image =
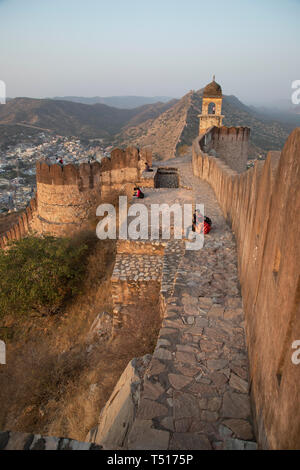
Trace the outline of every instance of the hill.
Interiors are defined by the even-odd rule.
[[[116,136],[115,143],[122,146],[132,144],[144,146],[149,145],[151,146],[156,156],[165,159],[170,158],[191,144],[193,140],[198,134],[199,119],[198,116],[200,114],[202,105],[202,89],[196,92],[191,91],[180,100],[176,100],[174,104],[156,118],[143,122],[136,126],[128,125]],[[249,126],[251,129],[250,152],[249,158],[254,158],[260,154],[265,155],[268,150],[280,150],[282,147],[290,131],[289,126],[278,121],[272,120],[270,116],[266,116],[245,105],[234,96],[224,96],[222,112],[225,116],[224,125],[229,126]]]
[[[159,102],[165,103],[173,99],[171,97],[161,96],[148,97],[140,96],[120,96],[98,97],[100,96],[90,97],[64,96],[66,97],[53,97],[54,100],[66,101],[70,101],[85,104],[91,104],[89,105],[100,103],[105,104],[109,106],[118,108],[123,109],[131,109],[142,106],[146,104],[153,104]]]
[[[198,134],[199,116],[201,111],[202,101],[202,90],[190,92],[178,100],[174,99],[167,102],[160,102],[149,104],[130,109],[121,109],[100,103],[91,105],[69,101],[46,99],[16,98],[8,101],[6,105],[0,107],[0,130],[7,130],[8,126],[13,126],[54,132],[60,135],[75,135],[88,138],[103,138],[107,144],[117,145],[123,147],[131,144],[141,146],[152,146],[155,157],[165,159],[172,158],[176,153],[184,151]],[[294,113],[292,118],[287,119],[284,114],[263,113],[261,110],[244,105],[236,96],[224,96],[223,105],[224,125],[231,126],[249,126],[251,130],[250,153],[249,157],[254,158],[261,154],[265,155],[268,150],[280,150],[289,134],[294,127],[300,126],[300,116]]]
[[[109,139],[112,135],[118,132],[126,125],[136,125],[145,120],[156,117],[173,103],[160,103],[142,106],[132,109],[120,109],[101,104],[88,105],[69,101],[58,101],[46,99],[16,98],[11,100],[4,106],[0,106],[0,124],[5,125],[17,125],[29,126],[35,129],[40,129],[48,131],[53,131],[61,135],[76,135],[91,138],[101,137]]]

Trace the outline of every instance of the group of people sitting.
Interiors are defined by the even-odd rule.
[[[201,210],[195,210],[193,216],[192,231],[196,232],[202,234],[200,233],[208,234],[210,231],[212,226],[212,222],[210,218],[206,216],[202,216],[204,215],[199,211]]]
[[[56,157],[56,164],[63,165],[63,159],[58,157]]]
[[[133,196],[138,198],[142,199],[144,198],[144,194],[138,186],[137,186],[135,187],[134,188],[134,192]]]

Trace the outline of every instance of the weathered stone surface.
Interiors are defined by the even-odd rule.
[[[177,351],[180,351],[190,353],[197,353],[199,351],[198,348],[193,345],[183,344],[185,345],[179,344],[177,344],[176,347]]]
[[[208,326],[208,319],[203,317],[197,317],[195,321],[195,325],[198,327],[204,328]]]
[[[212,360],[207,360],[207,367],[212,370],[218,370],[222,369],[228,365],[228,361],[225,359],[210,359]]]
[[[191,417],[195,418],[200,417],[200,410],[199,405],[197,400],[198,399],[187,393],[179,392],[175,391],[173,397],[173,407],[174,419],[177,420],[183,418],[187,418]]]
[[[244,395],[239,394],[234,392],[226,392],[223,399],[222,414],[223,417],[232,418],[241,418],[247,419],[250,415],[250,408],[249,397]]]
[[[174,364],[175,366],[176,371],[180,372],[179,373],[188,377],[193,377],[199,372],[199,368],[196,366],[192,364],[184,364],[175,362]]]
[[[158,360],[154,358],[152,358],[151,362],[146,372],[148,376],[157,375],[158,375],[166,369],[166,365],[162,363]]]
[[[179,450],[211,450],[211,445],[208,439],[205,435],[198,435],[194,433],[174,433],[171,440],[170,445],[170,449]]]
[[[154,352],[153,357],[157,359],[166,360],[170,360],[172,359],[172,355],[171,352],[166,349],[162,348],[157,348]]]
[[[136,419],[133,425],[128,438],[128,450],[164,450],[168,449],[170,433],[166,431],[154,429],[152,426],[152,420],[146,420]]]
[[[194,336],[202,336],[203,332],[203,328],[202,328],[198,326],[194,326],[192,327],[185,332]]]
[[[138,418],[141,419],[146,420],[150,420],[156,417],[162,416],[166,416],[168,413],[168,408],[165,406],[159,403],[158,402],[143,398],[140,403],[138,409]]]
[[[195,316],[199,314],[199,309],[197,305],[193,304],[185,304],[184,307],[184,314],[190,316]]]
[[[199,297],[199,307],[203,309],[210,309],[212,305],[213,302],[211,297]]]
[[[177,374],[169,374],[168,377],[170,383],[172,387],[176,389],[176,390],[180,390],[189,384],[192,380],[192,378]]]
[[[243,310],[239,308],[237,309],[227,309],[226,307],[224,314],[224,319],[229,320],[241,320],[243,317]]]
[[[216,389],[213,385],[201,383],[193,383],[193,384],[189,386],[189,391],[195,395],[197,395],[202,398],[203,397],[210,397],[216,395]]]
[[[219,416],[217,412],[207,410],[203,410],[201,414],[201,419],[204,421],[215,423],[218,419]]]
[[[177,351],[176,354],[176,360],[180,362],[191,364],[196,363],[196,358],[194,353],[183,352],[181,351]]]
[[[228,439],[225,441],[224,450],[257,450],[257,444],[253,442],[251,442],[235,439]]]
[[[187,432],[188,432],[191,426],[192,422],[192,418],[190,417],[188,418],[183,418],[175,421],[175,431],[180,433]]]
[[[245,440],[252,440],[253,436],[252,427],[249,422],[245,420],[235,419],[226,419],[228,420],[224,420],[224,424],[233,431],[233,432],[237,438]]]
[[[169,416],[162,419],[161,419],[160,423],[162,426],[168,430],[173,432],[175,430],[174,425],[173,417],[172,417]]]
[[[134,420],[137,403],[139,398],[141,379],[139,370],[138,361],[134,358],[128,365],[121,376],[104,408],[102,410],[99,419],[96,432],[93,432],[93,438],[90,432],[86,439],[107,448],[115,448],[123,446],[128,429],[132,424]],[[145,367],[150,363],[151,356],[145,356],[141,359]]]
[[[213,397],[208,400],[207,409],[211,411],[218,411],[220,408],[222,403],[222,399],[218,397]]]
[[[229,385],[233,388],[243,393],[248,393],[248,383],[240,377],[239,376],[232,373],[230,377]]]
[[[161,395],[164,393],[164,388],[158,383],[153,383],[150,381],[146,379],[144,379],[143,390],[143,396],[144,398],[148,398],[154,400],[155,400]]]
[[[10,434],[10,437],[8,442],[5,448],[5,450],[24,450],[25,446],[28,442],[28,440],[31,444],[34,437],[34,436],[19,432],[14,432]],[[38,437],[41,438],[40,434]]]
[[[224,313],[224,307],[219,306],[215,305],[213,305],[208,312],[208,316],[211,317],[222,318]]]

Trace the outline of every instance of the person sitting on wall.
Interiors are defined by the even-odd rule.
[[[144,198],[144,194],[139,187],[135,187],[134,190],[134,192],[133,196],[139,198]]]
[[[146,172],[150,172],[154,170],[152,169],[151,169],[148,163],[149,162],[145,162],[145,170]]]
[[[212,222],[210,218],[206,216],[204,218],[203,216],[199,210],[196,210],[193,215],[192,231],[196,232],[200,234],[202,233],[207,234],[211,231]]]

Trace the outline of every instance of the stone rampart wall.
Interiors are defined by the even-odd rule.
[[[238,252],[239,271],[246,322],[247,343],[250,365],[250,387],[256,419],[258,441],[262,447],[276,449],[299,449],[300,413],[299,386],[300,380],[300,366],[292,363],[292,343],[300,339],[300,149],[300,128],[296,128],[290,135],[281,154],[277,152],[270,152],[265,162],[257,162],[255,167],[240,175],[228,166],[219,158],[210,157],[203,152],[204,142],[209,140],[208,136],[202,135],[193,142],[193,171],[196,176],[209,182],[213,189],[225,216],[235,234]],[[241,132],[225,131],[217,128],[212,135],[218,135],[219,142],[229,142],[231,134],[241,142],[246,138],[248,131]]]
[[[71,164],[63,166],[58,164],[50,165],[43,161],[39,161],[36,166],[37,196],[30,203],[15,225],[0,238],[0,245],[3,249],[9,241],[21,238],[31,231],[40,234],[50,234],[56,236],[69,236],[80,230],[88,228],[90,216],[95,216],[96,209],[102,200],[114,192],[128,191],[127,184],[138,184],[145,166],[145,161],[152,165],[152,152],[148,149],[138,149],[134,147],[129,147],[125,150],[116,149],[111,152],[111,158],[104,158],[101,162],[85,163],[79,165]]]

